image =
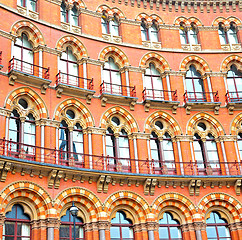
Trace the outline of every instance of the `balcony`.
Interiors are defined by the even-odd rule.
[[[93,79],[84,78],[69,74],[63,73],[60,70],[59,72],[56,76],[56,93],[58,98],[60,98],[63,93],[71,96],[80,97],[86,99],[86,101],[89,105],[91,102],[91,100],[95,92],[93,89]]]
[[[138,98],[136,96],[136,92],[135,87],[128,86],[116,84],[106,83],[108,82],[103,82],[100,86],[100,92],[101,104],[104,108],[105,107],[107,103],[121,104],[125,105],[129,105],[131,110],[134,110],[134,107]]]
[[[179,104],[179,101],[177,101],[177,91],[160,90],[152,89],[147,89],[145,87],[142,93],[143,95],[143,101],[146,113],[147,112],[148,112],[150,108],[150,107],[164,109],[172,109],[172,111],[175,115],[176,111],[176,110]]]
[[[17,59],[13,57],[9,62],[8,70],[9,82],[10,85],[14,85],[16,81],[17,82],[18,82],[30,85],[41,89],[41,94],[45,94],[46,90],[51,82],[49,79],[49,68],[47,68],[40,66],[21,60]]]
[[[206,187],[207,185],[212,187],[226,185],[227,187],[234,186],[236,192],[240,190],[240,181],[242,174],[242,163],[228,159],[229,162],[204,163],[188,162],[184,159],[184,162],[174,161],[162,161],[143,159],[119,158],[109,156],[84,154],[82,153],[62,151],[57,149],[45,148],[0,139],[0,181],[5,182],[8,172],[14,174],[17,172],[23,175],[27,174],[32,177],[35,176],[41,178],[44,176],[48,178],[48,188],[59,188],[61,178],[63,181],[72,180],[74,183],[76,180],[92,182],[97,182],[97,188],[98,192],[107,191],[109,183],[131,186],[133,183],[138,187],[141,183],[144,187],[144,193],[153,195],[156,185],[157,187],[166,186],[181,187],[188,186],[190,195],[195,194],[194,189],[198,194],[200,186]]]
[[[190,114],[191,109],[196,110],[214,110],[214,114],[219,114],[219,110],[221,103],[219,100],[218,91],[216,92],[188,92],[186,91],[183,96],[184,96],[184,101],[187,115],[188,114]]]
[[[231,92],[227,91],[226,95],[225,95],[227,107],[229,111],[229,114],[233,114],[234,109],[238,110],[242,110],[242,91]]]

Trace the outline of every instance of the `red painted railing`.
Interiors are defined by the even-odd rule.
[[[149,89],[144,88],[143,93],[142,91],[143,96],[143,100],[150,99],[155,100],[176,101],[177,101],[177,92],[176,90],[174,91],[163,90]]]
[[[136,97],[136,92],[135,87],[128,86],[122,85],[114,84],[103,82],[100,86],[100,93],[107,93],[119,95],[134,97]]]
[[[130,173],[136,173],[158,175],[191,175],[195,176],[210,175],[218,176],[219,175],[242,175],[242,164],[236,161],[230,162],[212,162],[203,164],[190,161],[191,162],[177,162],[173,160],[162,162],[155,160],[141,159],[121,158],[99,155],[92,155],[80,153],[63,151],[58,149],[42,148],[35,146],[4,140],[6,139],[0,139],[0,156],[10,157],[15,160],[19,159],[34,162],[58,165],[86,169],[90,169],[102,171],[106,171]]]
[[[60,70],[59,72],[56,76],[56,85],[61,84],[59,83],[66,84],[72,86],[78,87],[86,89],[93,90],[93,78],[91,79],[80,77],[74,75],[63,73]]]
[[[45,68],[22,60],[17,59],[13,57],[9,62],[8,71],[9,73],[13,70],[19,71],[25,73],[38,77],[46,79],[49,79],[49,68]]]
[[[226,100],[227,105],[228,103],[237,102],[242,102],[242,91],[232,92],[227,91],[226,96],[225,94]]]
[[[218,90],[217,92],[188,92],[186,91],[183,96],[184,96],[184,102],[201,102],[199,103],[208,102],[219,102]]]

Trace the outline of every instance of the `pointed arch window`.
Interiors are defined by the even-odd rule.
[[[60,69],[59,74],[61,73],[61,82],[68,85],[77,86],[79,87],[79,79],[78,75],[79,75],[78,71],[78,67],[77,60],[72,51],[70,47],[67,47],[65,52],[62,52],[61,59],[60,57],[59,71]]]
[[[130,156],[129,141],[127,133],[124,129],[122,129],[119,135],[119,154],[121,163],[123,167],[123,168],[127,168],[128,171],[130,167]]]
[[[149,30],[149,35],[150,41],[155,42],[159,42],[158,35],[158,30],[157,23],[154,21],[153,21],[151,26]]]
[[[25,7],[28,9],[26,10],[36,11],[37,1],[35,0],[18,0],[17,3],[19,6]]]
[[[67,160],[69,156],[68,151],[69,153],[70,143],[70,134],[67,123],[63,120],[60,125],[59,132],[59,145],[60,155],[60,159],[64,161],[65,160]]]
[[[17,38],[15,43],[14,44],[14,49],[13,53],[14,59],[14,69],[23,72],[33,75],[34,73],[34,65],[33,67],[34,62],[34,58],[33,47],[31,43],[30,43],[26,34],[24,33],[18,38]]]
[[[175,174],[176,172],[174,155],[173,146],[170,135],[167,133],[164,134],[162,141],[160,141],[156,133],[153,131],[151,134],[150,139],[150,143],[151,157],[153,161],[155,174],[156,173],[171,174]]]
[[[146,69],[144,77],[144,85],[146,92],[146,94],[147,98],[154,99],[164,99],[163,86],[162,79],[159,71],[156,69],[154,64],[150,62],[149,66],[150,67]]]
[[[74,26],[78,26],[79,24],[79,13],[76,5],[74,4],[72,8],[68,10],[66,5],[64,1],[62,1],[61,6],[61,22],[68,23],[69,23]]]
[[[73,132],[73,148],[74,156],[75,160],[80,162],[81,164],[83,163],[83,159],[82,155],[84,152],[84,148],[83,133],[82,128],[78,122],[74,127]]]
[[[189,43],[188,36],[185,24],[183,23],[180,24],[179,32],[180,36],[181,44],[187,44]]]
[[[205,140],[202,141],[201,137],[197,134],[194,135],[194,143],[193,141],[194,154],[197,166],[198,173],[199,175],[203,175],[208,174],[217,175],[221,174],[219,159],[217,148],[217,145],[213,136],[209,133],[206,138],[206,142]]]
[[[119,36],[119,22],[117,14],[114,14],[112,18],[108,19],[108,16],[106,12],[103,12],[102,19],[101,17],[102,33],[105,34],[110,34],[114,36]]]
[[[219,23],[219,30],[218,28],[219,37],[221,45],[228,44],[238,44],[237,27],[235,23],[233,22],[231,22],[228,30],[227,31],[222,23]]]
[[[70,209],[68,209],[65,215],[61,217],[61,223],[59,233],[59,239],[62,240],[73,240],[74,231],[73,218],[73,217],[70,212]],[[84,232],[84,224],[82,218],[78,217],[77,216],[75,220],[76,228],[76,240],[83,240],[85,239]]]
[[[10,116],[9,123],[9,138],[10,142],[14,141],[12,142],[14,143],[10,143],[10,152],[15,153],[19,152],[20,148],[21,138],[21,125],[20,116],[17,111],[18,110],[13,110],[13,111]]]
[[[127,218],[125,213],[121,211],[118,211],[113,219],[111,219],[111,223],[110,234],[111,240],[132,240],[134,239],[133,226],[132,221]]]
[[[176,220],[173,217],[169,212],[165,212],[163,215],[163,218],[159,220],[159,239],[162,240],[183,240],[182,235],[180,227],[180,223]]]
[[[103,83],[105,87],[105,92],[113,94],[122,95],[121,74],[120,76],[120,73],[119,66],[115,63],[113,58],[111,57],[109,57],[107,62],[105,62],[103,69]]]
[[[185,79],[186,83],[187,95],[189,101],[193,101],[195,102],[199,101],[201,102],[205,102],[207,101],[206,98],[204,86],[204,83],[200,73],[199,73],[193,65],[192,64],[189,68],[189,70],[187,71]]]
[[[221,217],[220,213],[216,212],[217,211],[212,211],[210,214],[209,218],[206,221],[206,225],[207,239],[210,240],[231,240],[231,237],[227,221]]]
[[[242,101],[242,73],[239,71],[238,70],[235,65],[232,65],[230,69],[227,74],[227,83],[228,89],[227,98],[229,102],[233,102]]]
[[[193,45],[199,44],[198,43],[198,29],[197,29],[195,24],[192,23],[190,29],[188,31],[188,35],[189,43]]]
[[[31,227],[30,223],[31,219],[30,218],[24,211],[23,207],[18,204],[14,204],[10,212],[6,213],[6,219],[3,228],[3,239],[20,240],[18,239],[26,240],[30,240],[31,238]]]
[[[141,35],[142,41],[148,41],[149,39],[149,37],[147,25],[144,19],[142,19],[141,24]]]

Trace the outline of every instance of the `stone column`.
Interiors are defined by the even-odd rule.
[[[57,228],[59,229],[60,225],[60,220],[59,220],[55,218],[50,218],[46,220],[47,232],[47,240],[55,240],[54,233],[54,229]]]
[[[193,223],[187,223],[189,224],[185,224],[181,225],[181,228],[183,239],[196,239],[196,236],[194,227]]]
[[[2,239],[3,231],[3,226],[6,218],[5,217],[3,214],[0,214],[0,239]]]
[[[154,222],[147,222],[146,225],[148,233],[148,239],[151,240],[155,240],[154,233],[155,230],[157,230],[158,226],[159,228],[158,223]]]
[[[110,223],[106,221],[100,221],[98,222],[99,236],[99,240],[106,240],[105,232],[106,230],[110,230]]]
[[[206,224],[205,224],[202,222],[194,222],[194,227],[196,235],[196,239],[198,240],[202,240],[202,235],[201,230],[206,228]]]

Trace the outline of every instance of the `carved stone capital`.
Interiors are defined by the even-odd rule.
[[[146,225],[145,223],[139,223],[141,224],[136,224],[133,226],[134,232],[142,232],[147,230]]]
[[[195,222],[193,223],[194,227],[195,231],[201,230],[200,231],[206,230],[206,224],[202,222]]]
[[[45,228],[47,227],[46,220],[42,219],[38,219],[40,220],[33,220],[31,223],[32,229],[36,229]]]
[[[47,228],[51,228],[51,227],[55,228],[59,228],[60,227],[60,223],[61,223],[59,219],[55,218],[49,218],[45,220],[47,221],[46,222]]]
[[[3,214],[0,214],[0,225],[3,225],[6,218]]]
[[[193,223],[187,223],[189,224],[185,224],[181,225],[181,228],[182,232],[188,232],[196,230],[194,228],[194,227]]]
[[[99,221],[98,224],[98,229],[101,230],[110,230],[110,226],[111,226],[110,222],[106,221]]]
[[[84,224],[84,228],[86,232],[98,231],[99,227],[98,229],[98,223],[96,222],[91,222],[93,223],[88,223]]]
[[[159,228],[159,224],[156,222],[147,222],[146,225],[147,230],[149,231],[152,230],[150,231],[155,231]]]

